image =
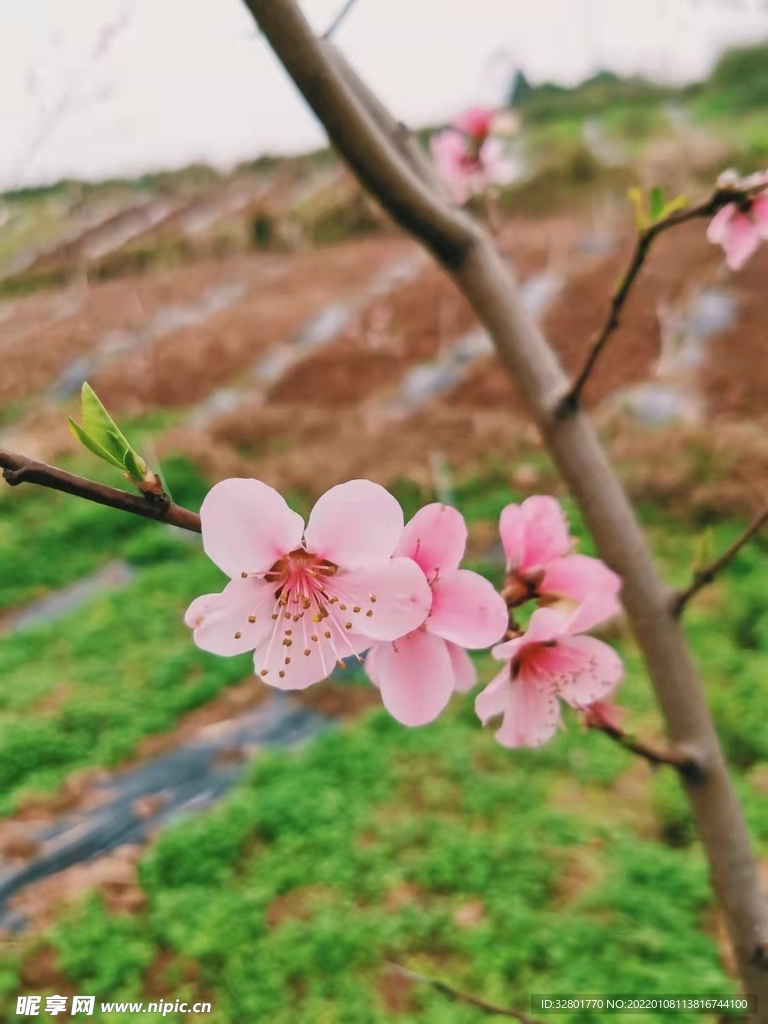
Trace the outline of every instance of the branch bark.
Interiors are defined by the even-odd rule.
[[[621,314],[634,284],[651,251],[653,244],[660,235],[673,228],[700,218],[710,218],[726,205],[742,200],[750,192],[726,188],[718,188],[708,201],[696,207],[673,214],[642,231],[639,235],[631,262],[612,299],[606,321],[602,329],[594,338],[584,365],[568,392],[563,398],[558,411],[560,416],[566,416],[578,407],[583,391],[599,359],[611,336],[620,325]]]
[[[408,165],[336,70],[321,42],[316,39],[294,0],[245,0],[263,33],[348,164],[394,219],[426,246],[449,271],[494,340],[500,359],[517,383],[563,477],[581,507],[603,559],[624,578],[623,601],[631,626],[646,660],[673,745],[690,751],[700,773],[698,781],[684,781],[710,865],[713,886],[724,910],[746,991],[760,995],[760,1018],[768,1021],[768,914],[741,809],[736,798],[687,643],[670,606],[670,592],[660,578],[628,500],[585,416],[577,409],[565,419],[557,414],[569,386],[559,363],[524,306],[517,282],[484,232],[464,214],[445,204]]]
[[[167,494],[156,496],[148,494],[139,495],[117,489],[33,460],[23,456],[0,450],[0,465],[5,480],[11,486],[29,483],[64,492],[93,502],[157,521],[161,521],[195,533],[201,533],[200,517],[195,513],[173,503]]]
[[[674,614],[678,617],[682,615],[687,605],[698,593],[702,589],[713,582],[717,577],[730,563],[742,549],[747,544],[759,533],[768,522],[768,509],[755,518],[748,528],[726,550],[722,555],[707,566],[695,572],[692,582],[687,588],[676,595],[672,605]]]

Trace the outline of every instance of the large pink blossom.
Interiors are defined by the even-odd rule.
[[[392,642],[374,644],[366,658],[366,670],[381,693],[385,707],[400,722],[409,726],[423,725],[435,719],[446,706],[454,690],[467,691],[476,683],[475,669],[464,648],[485,648],[499,640],[505,632],[508,620],[505,603],[489,582],[476,573],[458,568],[466,546],[467,530],[463,517],[453,508],[438,503],[422,508],[406,526],[395,553],[416,563],[429,581],[432,594],[431,609],[423,624]]]
[[[221,593],[201,596],[189,607],[184,621],[193,629],[196,644],[206,650],[226,657],[253,650],[255,670],[267,682],[284,689],[302,689],[326,677],[338,661],[367,649],[373,640],[396,639],[421,624],[430,609],[432,594],[423,572],[411,558],[392,556],[403,530],[403,513],[396,499],[382,487],[367,480],[356,480],[334,487],[317,501],[305,529],[301,516],[291,510],[276,490],[255,479],[228,479],[214,486],[203,502],[201,514],[204,549],[213,562],[232,579]]]
[[[616,595],[621,587],[621,579],[599,559],[572,552],[575,542],[570,536],[567,521],[557,500],[549,496],[532,496],[519,505],[510,504],[501,512],[500,533],[507,562],[507,578],[502,592],[512,607],[531,599],[571,600],[579,603],[592,593],[601,592]]]
[[[453,119],[448,128],[433,137],[430,143],[432,155],[439,175],[449,188],[457,203],[464,204],[474,195],[482,193],[492,184],[507,184],[514,179],[517,169],[515,162],[504,157],[503,146],[500,140],[491,136],[494,112],[485,108],[471,107]]]
[[[484,724],[499,715],[503,723],[495,736],[506,747],[537,747],[552,737],[561,721],[560,699],[581,711],[604,699],[614,690],[623,675],[623,665],[617,653],[608,645],[592,637],[580,635],[615,613],[619,607],[616,598],[604,593],[589,597],[573,615],[567,616],[553,609],[541,608],[534,612],[526,634],[495,647],[492,656],[505,662],[504,668],[478,696],[475,705],[477,713]]]
[[[760,194],[752,197],[746,196],[742,200],[728,204],[719,211],[710,223],[707,235],[708,240],[723,247],[728,265],[734,270],[739,270],[756,251],[762,241],[768,239],[768,195]],[[735,179],[728,174],[721,178],[720,185],[750,189],[764,184],[768,186],[768,172],[743,180]]]

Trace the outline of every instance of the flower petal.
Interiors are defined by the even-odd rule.
[[[460,692],[467,692],[475,687],[477,680],[477,673],[473,662],[464,648],[446,641],[446,645],[451,661],[454,678],[454,690]]]
[[[476,699],[475,705],[478,715],[485,724],[492,718],[503,715],[502,727],[496,732],[496,738],[501,745],[510,748],[525,747],[536,747],[547,741],[555,732],[560,721],[560,708],[553,688],[539,686],[522,673],[514,682],[510,677],[509,670],[505,668]]]
[[[384,705],[393,717],[403,724],[412,727],[421,726],[434,720],[448,704],[454,688],[454,676],[446,642],[419,629],[391,643],[379,643],[369,654],[366,664],[369,675],[380,691]]]
[[[611,594],[618,594],[622,584],[620,577],[607,567],[601,560],[580,554],[574,554],[552,561],[546,566],[544,578],[538,589],[539,593],[567,598],[581,602],[592,592],[605,592]]]
[[[557,500],[549,496],[534,496],[525,500],[521,506],[511,505],[506,507],[501,514],[500,531],[503,546],[507,555],[508,568],[526,571],[544,565],[553,560],[564,556],[570,551],[571,543],[567,521]]]
[[[432,600],[432,592],[422,571],[415,562],[407,558],[396,557],[378,564],[352,569],[341,569],[324,584],[327,594],[340,600],[329,606],[329,611],[335,615],[344,614],[354,630],[373,639],[392,641],[414,630],[424,622],[429,612]]]
[[[263,640],[254,652],[254,671],[266,683],[283,690],[301,690],[328,677],[338,663],[346,658],[360,654],[370,646],[370,639],[345,630],[334,617],[330,616],[318,624],[307,623],[305,618],[294,628],[292,636],[286,637],[280,626],[280,619],[275,623],[271,635]]]
[[[573,617],[569,617],[554,609],[546,608],[539,608],[532,614],[527,631],[522,637],[518,637],[496,646],[492,650],[492,656],[498,660],[510,660],[518,655],[524,648],[533,644],[542,644],[556,641],[565,634]]]
[[[233,580],[243,573],[255,573],[265,572],[281,557],[300,546],[303,529],[303,519],[291,510],[278,492],[259,480],[231,478],[220,482],[211,489],[204,500],[200,511],[204,549],[209,558]]]
[[[402,534],[404,521],[402,509],[397,501],[384,487],[367,480],[353,480],[330,489],[317,501],[310,515],[305,534],[307,550],[340,566],[351,568],[387,559],[391,556]]]
[[[758,248],[761,240],[760,233],[756,226],[748,216],[739,212],[733,217],[723,244],[728,265],[733,270],[740,270]]]
[[[420,509],[405,527],[395,553],[413,559],[419,565],[430,581],[438,571],[444,573],[457,569],[464,555],[468,532],[463,516],[454,508],[435,502]]]
[[[432,605],[427,624],[428,631],[461,646],[478,649],[487,647],[501,639],[508,625],[508,613],[505,602],[489,581],[478,574],[467,570],[456,570],[438,578],[432,585]]]
[[[554,648],[546,649],[546,657],[543,662],[538,660],[538,667],[550,675],[559,695],[573,707],[584,708],[607,697],[624,676],[624,667],[620,657],[612,647],[592,637],[579,636],[564,639]]]
[[[756,228],[762,239],[768,239],[768,196],[763,195],[755,200],[752,207],[752,215]]]
[[[589,594],[578,609],[569,617],[564,632],[573,635],[585,632],[606,621],[620,612],[620,605],[616,595],[605,591]]]
[[[231,581],[222,593],[205,595],[196,599],[190,606],[185,616],[185,623],[194,630],[194,641],[201,649],[223,656],[233,656],[253,649],[260,643],[263,636],[269,634],[272,624],[269,613],[274,599],[274,588],[259,580],[238,578]],[[249,617],[256,617],[254,623],[249,622]]]
[[[710,243],[715,244],[724,245],[729,233],[731,222],[737,212],[735,204],[731,203],[722,208],[714,217],[710,223],[707,232],[707,239]]]

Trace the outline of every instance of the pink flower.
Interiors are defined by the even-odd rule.
[[[503,722],[495,736],[503,746],[513,748],[521,746],[537,747],[551,738],[561,720],[559,698],[581,711],[605,698],[623,677],[623,665],[618,655],[610,646],[592,637],[578,635],[614,614],[618,608],[616,597],[603,593],[589,597],[573,615],[567,616],[552,609],[542,608],[533,613],[526,635],[494,647],[493,656],[506,662],[504,668],[476,699],[475,708],[484,725],[493,717],[502,716]]]
[[[517,175],[517,165],[504,157],[502,144],[499,139],[490,137],[494,115],[493,111],[473,106],[453,119],[449,127],[431,139],[431,152],[439,174],[451,191],[457,203],[464,205],[472,195],[482,193],[491,184],[508,184]]]
[[[753,197],[745,195],[742,200],[728,204],[716,214],[709,226],[707,237],[711,243],[721,245],[725,252],[728,265],[734,270],[739,270],[758,248],[762,240],[768,239],[768,195],[761,194]],[[729,177],[723,184],[733,187],[754,187],[764,184],[768,185],[768,173],[733,183]]]
[[[615,596],[621,588],[621,579],[598,559],[571,552],[574,545],[564,514],[557,500],[548,496],[532,496],[519,505],[510,504],[501,513],[500,534],[507,561],[507,577],[502,593],[512,608],[534,598],[565,599],[581,603],[591,593],[600,592]]]
[[[484,142],[490,135],[495,115],[492,109],[475,106],[471,106],[451,120],[451,126],[465,133],[478,143]]]
[[[467,529],[462,516],[454,509],[438,503],[422,508],[406,526],[395,554],[407,557],[420,567],[432,588],[432,604],[427,618],[415,629],[391,642],[374,644],[366,658],[366,669],[374,684],[380,689],[385,707],[400,722],[409,726],[419,726],[434,720],[446,706],[454,690],[465,692],[476,683],[474,667],[464,648],[485,648],[500,639],[507,628],[508,616],[504,601],[489,582],[474,572],[458,569],[466,546]]]
[[[200,509],[205,553],[232,579],[221,593],[205,595],[192,602],[184,620],[194,631],[195,643],[205,650],[225,657],[253,650],[255,670],[267,682],[283,689],[303,689],[327,676],[338,661],[367,649],[373,640],[394,639],[419,625],[429,611],[432,595],[422,570],[410,558],[391,557],[403,530],[403,514],[397,500],[382,487],[367,480],[356,480],[334,487],[318,500],[306,525],[273,488],[254,479],[228,479],[211,488]]]

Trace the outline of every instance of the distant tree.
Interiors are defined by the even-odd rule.
[[[517,105],[529,95],[533,92],[533,88],[527,78],[523,71],[518,69],[514,76],[512,84],[509,91],[508,102],[511,107]]]

